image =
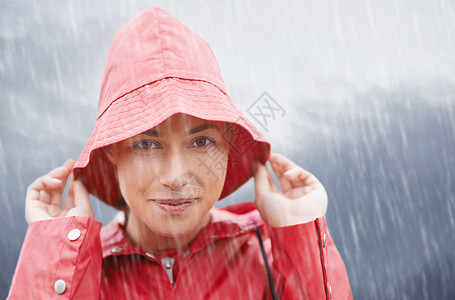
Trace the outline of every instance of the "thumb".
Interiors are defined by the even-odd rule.
[[[264,167],[260,162],[256,161],[255,161],[253,166],[254,172],[254,181],[256,195],[259,191],[263,191],[269,188],[266,171],[265,172]]]
[[[254,176],[255,190],[256,196],[265,192],[278,192],[278,188],[277,188],[269,171],[266,166],[259,162],[257,162],[256,165],[256,171]]]
[[[74,207],[74,176],[71,176],[70,183],[68,188],[66,197],[65,202],[64,209],[67,210],[68,210]]]
[[[87,189],[80,178],[74,180],[73,186],[74,200],[73,199],[75,208],[79,208],[78,211],[82,212],[91,217],[94,217],[94,213],[91,204],[88,190]]]

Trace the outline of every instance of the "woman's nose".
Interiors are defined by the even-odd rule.
[[[192,176],[188,176],[189,172],[187,167],[188,159],[180,152],[173,152],[166,155],[161,166],[161,170],[159,179],[161,184],[167,186],[173,190],[178,190],[189,182]]]

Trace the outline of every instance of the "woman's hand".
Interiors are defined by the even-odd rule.
[[[74,180],[72,177],[68,189],[64,208],[62,211],[62,195],[67,181],[75,163],[72,159],[65,161],[64,165],[53,170],[33,182],[28,188],[26,198],[25,213],[27,222],[30,224],[35,221],[74,216],[87,216],[94,217],[94,213],[90,203],[89,194],[87,190],[80,179]]]
[[[269,159],[272,168],[281,186],[281,192],[276,185],[269,171],[266,166],[256,161],[255,184],[255,193],[256,195],[255,204],[265,222],[272,227],[286,226],[308,222],[325,215],[327,207],[327,195],[324,188],[317,178],[282,155],[271,152]]]

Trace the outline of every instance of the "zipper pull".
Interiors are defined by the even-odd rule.
[[[174,266],[175,259],[170,257],[165,257],[161,259],[161,262],[164,267],[165,268],[171,283],[174,288],[173,268],[173,264]]]

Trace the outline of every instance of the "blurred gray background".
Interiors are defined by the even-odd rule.
[[[26,188],[32,181],[70,158],[77,159],[95,124],[98,97],[106,55],[112,37],[122,24],[149,6],[156,5],[168,11],[209,42],[220,64],[229,93],[235,104],[250,118],[248,111],[265,91],[285,112],[269,119],[266,127],[251,118],[272,144],[272,150],[282,153],[313,173],[324,183],[329,195],[328,223],[331,233],[345,262],[354,296],[358,299],[455,299],[455,198],[455,85],[455,2],[447,0],[316,1],[266,1],[262,0],[130,1],[107,0],[29,1],[0,0],[0,201],[2,213],[0,220],[0,298],[6,298],[27,226],[24,217],[24,201]],[[254,200],[252,181],[218,205]],[[99,221],[108,222],[114,212],[94,198],[93,204]]]

